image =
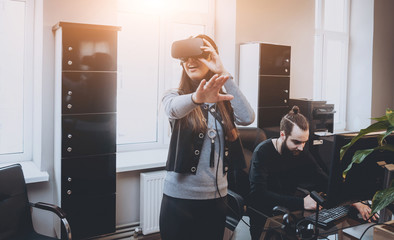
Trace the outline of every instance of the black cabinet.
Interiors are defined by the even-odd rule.
[[[290,56],[291,48],[288,46],[269,44],[261,43],[260,46],[260,72],[259,70],[260,75],[273,75],[278,76],[276,75],[290,76]]]
[[[64,210],[72,228],[73,239],[79,239],[91,237],[115,231],[116,223],[116,102],[117,76],[117,33],[120,29],[119,27],[61,22],[54,26],[56,42],[55,118],[55,171],[56,193],[55,198]]]
[[[262,43],[248,43],[240,45],[240,80],[239,84],[242,91],[248,99],[256,113],[257,119],[252,125],[266,130],[267,137],[276,137],[279,132],[279,126],[281,118],[289,111],[290,73],[291,47],[281,45]],[[274,131],[272,135],[270,133]]]

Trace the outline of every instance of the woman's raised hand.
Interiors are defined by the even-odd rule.
[[[229,74],[225,69],[219,56],[216,51],[213,47],[210,42],[205,39],[203,39],[205,46],[202,46],[201,49],[205,52],[209,52],[210,54],[210,58],[207,59],[203,58],[198,58],[198,60],[205,64],[211,71],[217,74],[222,75],[229,75]]]
[[[226,94],[222,94],[219,92],[223,86],[225,82],[229,79],[229,75],[221,75],[215,74],[208,82],[204,79],[201,81],[198,87],[194,93],[192,94],[192,98],[195,103],[214,103],[227,100],[231,100],[234,98],[232,95]]]

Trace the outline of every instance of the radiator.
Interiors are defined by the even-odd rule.
[[[140,221],[142,232],[144,235],[152,233],[159,232],[159,217],[161,202],[163,194],[163,187],[166,171],[158,171],[140,174]]]

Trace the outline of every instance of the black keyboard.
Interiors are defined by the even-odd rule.
[[[319,211],[318,220],[318,226],[323,227],[327,227],[331,226],[334,222],[335,221],[343,217],[347,216],[350,211],[351,206],[349,205],[345,205],[343,206],[339,206],[334,208],[328,209],[323,209]],[[314,223],[316,219],[316,213],[315,213],[305,218],[308,220]]]

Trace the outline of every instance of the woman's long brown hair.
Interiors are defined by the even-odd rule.
[[[207,123],[204,119],[203,113],[200,107],[196,107],[185,117],[181,119],[181,126],[186,127],[184,128],[192,127],[194,132],[206,132],[207,128]],[[233,141],[238,137],[238,134],[235,127],[231,116],[233,112],[229,103],[227,108],[222,100],[221,102],[217,102],[217,106],[220,113],[224,122],[224,128],[228,140]],[[198,84],[195,83],[194,84],[183,68],[181,79],[178,90],[179,94],[183,95],[192,93],[196,91]],[[214,41],[209,37],[205,35],[199,35],[195,37],[197,37],[205,39],[210,42],[218,53],[217,47]],[[204,78],[208,81],[214,74],[211,70],[210,70]],[[219,92],[223,93],[222,91]]]

